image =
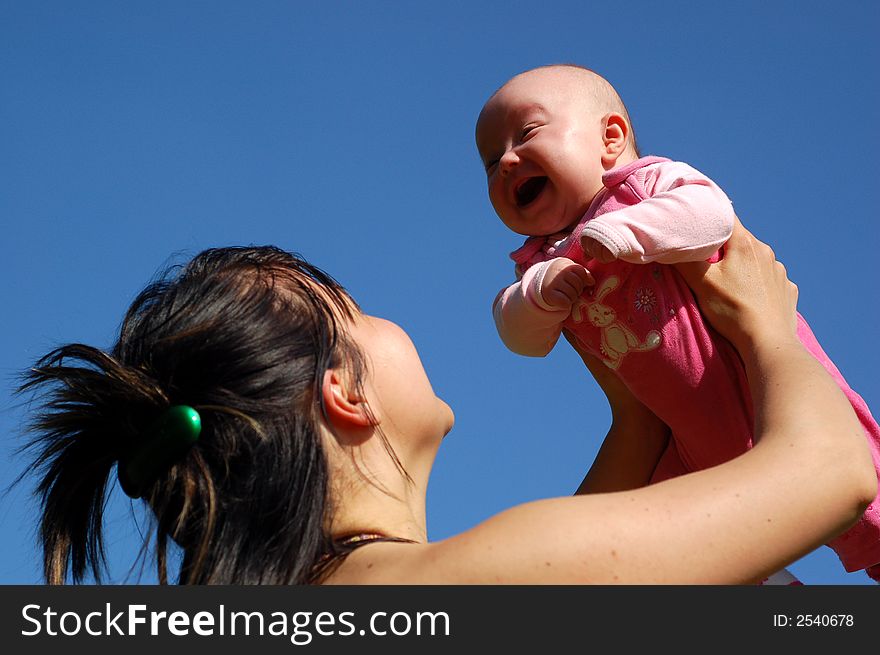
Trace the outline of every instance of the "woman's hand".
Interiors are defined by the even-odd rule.
[[[676,267],[695,294],[702,312],[717,331],[734,344],[740,353],[760,343],[776,343],[796,338],[796,308],[798,293],[797,287],[788,280],[784,266],[776,260],[771,248],[754,237],[737,219],[731,237],[725,246],[722,259],[718,263],[694,262],[679,264]]]

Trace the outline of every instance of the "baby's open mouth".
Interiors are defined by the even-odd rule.
[[[529,204],[537,198],[545,186],[548,180],[547,176],[532,177],[527,179],[516,188],[515,193],[516,203],[518,207],[523,207]]]

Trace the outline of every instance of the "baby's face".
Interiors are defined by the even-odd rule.
[[[590,108],[567,75],[551,69],[533,71],[514,78],[485,104],[477,123],[476,134],[477,147],[486,169],[489,198],[500,219],[515,233],[532,236],[544,236],[572,229],[587,210],[593,198],[602,187],[603,118]]]

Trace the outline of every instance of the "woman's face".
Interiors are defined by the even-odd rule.
[[[435,395],[414,345],[404,330],[391,321],[357,312],[348,329],[349,335],[365,356],[367,363],[367,371],[364,387],[368,402],[383,431],[390,435],[395,432],[409,442],[427,440],[437,443],[452,427],[455,418],[449,406]]]

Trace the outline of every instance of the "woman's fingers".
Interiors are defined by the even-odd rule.
[[[677,265],[676,267],[693,291],[704,314],[715,329],[735,343],[741,339],[754,337],[758,332],[775,331],[781,336],[794,334],[796,322],[797,287],[788,280],[785,267],[777,260],[771,247],[757,239],[737,220],[730,238],[724,248],[723,257],[718,263],[697,262]]]

